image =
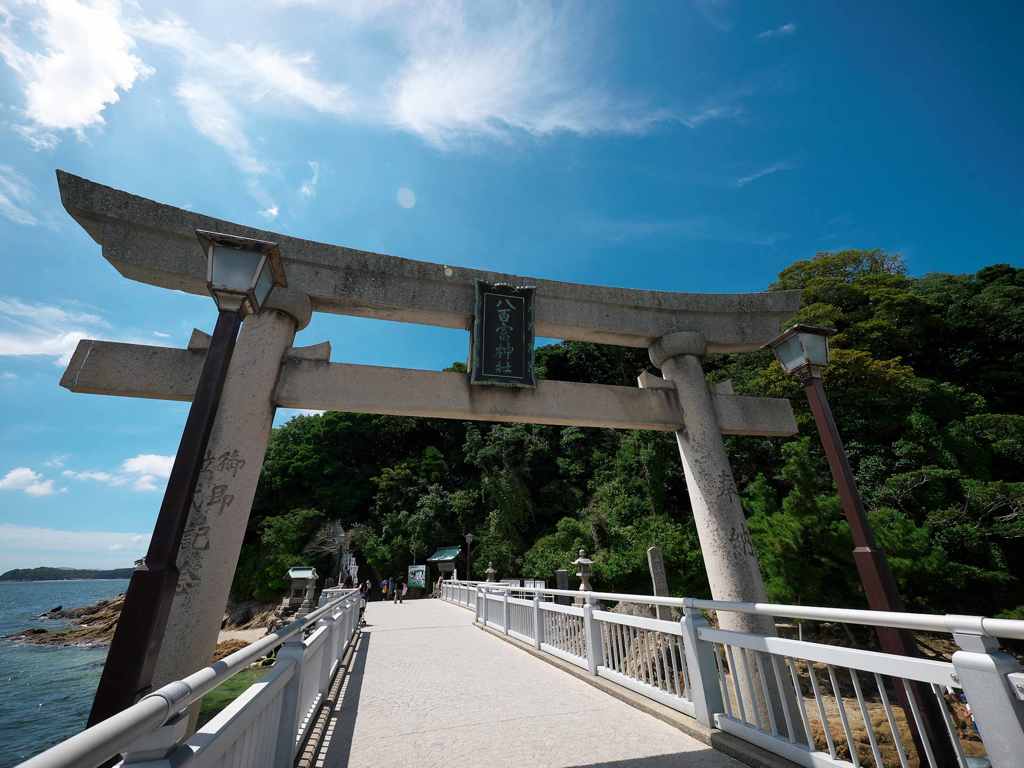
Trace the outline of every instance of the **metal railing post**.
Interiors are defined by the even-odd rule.
[[[694,706],[696,719],[704,725],[710,727],[715,727],[714,715],[724,710],[721,691],[717,681],[717,671],[713,645],[699,639],[699,629],[710,625],[699,610],[693,606],[691,598],[685,598],[681,625],[686,664],[685,674],[687,678],[690,698]]]
[[[277,768],[292,768],[294,760],[299,718],[299,699],[301,694],[304,654],[304,644],[301,634],[298,638],[290,640],[282,645],[274,665],[293,663],[293,673],[282,691],[282,701],[276,739],[273,765]]]
[[[482,618],[481,618],[483,626],[487,627],[488,609],[488,590],[485,588],[482,589],[478,588],[478,603],[482,609]]]
[[[600,629],[593,617],[594,599],[591,594],[587,594],[583,610],[584,625],[586,638],[586,646],[588,669],[592,675],[597,675],[597,666],[603,666],[603,660],[602,645],[600,639]]]
[[[510,590],[506,589],[503,596],[503,629],[505,634],[509,634],[509,616],[510,618],[509,602]]]
[[[540,607],[540,593],[535,591],[533,599],[534,633],[534,648],[540,650],[543,637],[543,616]]]
[[[328,613],[319,620],[318,624],[327,629],[323,656],[322,657],[318,683],[318,691],[322,694],[326,693],[330,682],[331,670],[334,661],[337,656],[337,637],[338,623],[332,614]]]
[[[952,661],[968,701],[979,733],[986,748],[988,757],[994,768],[1008,768],[1019,765],[1024,751],[1024,702],[1019,698],[1007,675],[1021,672],[1021,667],[1013,656],[999,650],[998,639],[979,633],[954,631],[953,636],[960,649],[953,654]]]

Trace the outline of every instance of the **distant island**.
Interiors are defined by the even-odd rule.
[[[10,570],[0,575],[0,581],[33,581],[87,579],[131,579],[133,568],[125,568],[104,570],[49,567],[37,567],[35,568]]]

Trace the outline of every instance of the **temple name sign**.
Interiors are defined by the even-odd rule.
[[[530,387],[535,386],[533,366],[534,339],[533,302],[535,289],[531,287],[515,287],[501,283],[493,283],[477,280],[471,349],[470,380],[471,384]]]

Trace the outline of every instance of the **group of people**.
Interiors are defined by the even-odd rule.
[[[403,603],[404,598],[408,591],[408,585],[403,578],[388,578],[380,581],[378,586],[381,600],[386,600],[390,597],[394,603],[399,604]],[[369,601],[373,599],[374,585],[368,578],[364,583],[360,585],[360,590],[364,600]]]

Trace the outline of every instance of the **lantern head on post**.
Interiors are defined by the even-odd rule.
[[[207,287],[221,311],[232,311],[244,314],[257,314],[275,286],[286,286],[285,275],[277,243],[196,229],[196,234],[207,256]]]
[[[593,560],[588,558],[584,549],[580,549],[577,558],[572,564],[578,567],[577,576],[581,579],[580,591],[591,591],[591,580]]]
[[[829,363],[829,354],[828,337],[835,333],[834,329],[802,324],[797,324],[787,329],[777,337],[763,346],[771,349],[786,374],[794,375],[802,381],[814,378],[820,378],[820,371]]]

